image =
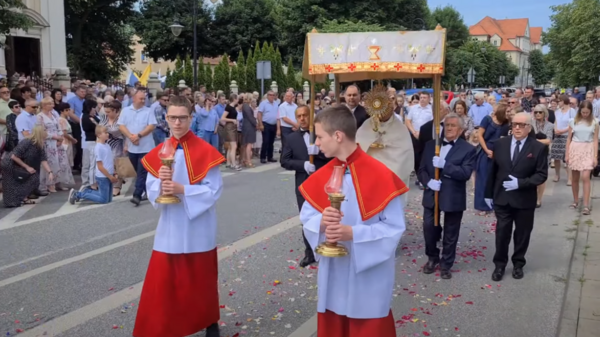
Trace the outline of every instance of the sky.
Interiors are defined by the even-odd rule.
[[[543,27],[544,31],[551,26],[550,17],[553,13],[550,6],[568,3],[572,1],[560,0],[503,0],[499,1],[485,0],[460,0],[456,1],[446,0],[428,0],[428,4],[432,11],[439,6],[451,5],[461,13],[464,21],[467,26],[474,25],[486,16],[489,16],[495,19],[504,19],[529,18],[529,23],[531,27]]]

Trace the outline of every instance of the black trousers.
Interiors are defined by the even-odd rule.
[[[429,208],[424,208],[423,220],[424,219],[423,227],[425,242],[425,251],[430,260],[440,261],[440,268],[444,270],[450,270],[454,264],[457,244],[459,236],[463,212],[444,212],[444,218],[442,222],[440,217],[440,225],[435,226],[434,219],[434,210]],[[440,251],[436,244],[443,232],[443,247],[440,260]]]
[[[505,268],[508,262],[509,245],[513,234],[513,222],[515,227],[514,234],[514,252],[512,258],[512,263],[515,268],[521,268],[525,266],[526,262],[525,255],[529,245],[531,232],[533,228],[535,209],[516,209],[509,206],[504,206],[494,205],[494,209],[497,220],[495,240],[496,250],[493,261],[497,268]]]
[[[314,254],[312,249],[309,243],[306,238],[303,229],[302,231],[303,239],[305,247],[305,256],[313,256],[314,258]],[[302,195],[298,192],[298,188],[296,188],[296,195],[299,212],[300,212],[305,201],[305,200]]]
[[[421,162],[422,152],[422,147],[419,141],[411,134],[411,140],[413,145],[414,155],[414,172],[417,173]]]
[[[82,139],[81,128],[80,124],[69,121],[72,131],[72,135],[77,141],[77,143],[73,145],[73,151],[74,156],[73,163],[74,163],[73,168],[74,169],[81,171],[82,165],[82,153],[83,155],[82,146]]]
[[[264,127],[262,134],[263,139],[260,156],[260,160],[269,160],[273,159],[274,146],[274,142],[276,137],[277,125],[273,124],[263,123]]]
[[[288,135],[294,132],[291,127],[287,127],[281,126],[281,138],[282,150],[286,143],[286,139]]]

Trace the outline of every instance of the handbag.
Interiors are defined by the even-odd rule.
[[[30,178],[32,174],[30,173],[25,169],[19,166],[15,165],[12,170],[13,177],[16,181],[20,183],[24,182]]]
[[[133,178],[137,176],[137,174],[132,164],[128,157],[119,157],[115,158],[115,164],[116,172],[119,178]]]

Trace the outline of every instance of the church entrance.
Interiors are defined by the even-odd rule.
[[[41,76],[41,63],[40,40],[35,38],[8,36],[6,42],[5,54],[6,66],[8,76],[12,76],[16,73],[23,74],[26,76]]]

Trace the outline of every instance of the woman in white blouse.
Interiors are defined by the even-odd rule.
[[[574,119],[569,124],[567,146],[567,163],[572,173],[572,188],[574,203],[569,207],[574,208],[578,208],[579,204],[579,184],[580,176],[583,183],[583,215],[589,215],[590,211],[589,204],[590,200],[591,178],[591,172],[598,163],[597,152],[598,154],[598,122],[593,116],[593,107],[592,103],[588,101],[582,102]]]
[[[559,96],[558,108],[555,112],[554,139],[552,145],[550,155],[550,159],[554,161],[555,176],[553,181],[557,183],[560,179],[560,170],[562,162],[565,161],[566,146],[569,129],[569,121],[575,117],[576,111],[569,106],[569,97],[563,94]],[[567,167],[567,172],[568,180],[567,185],[571,186],[571,174],[569,168]]]

